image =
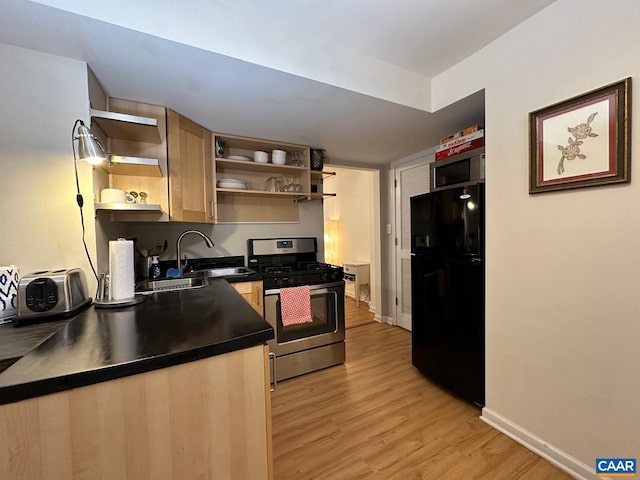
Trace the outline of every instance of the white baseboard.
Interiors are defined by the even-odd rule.
[[[549,444],[541,438],[537,436],[489,409],[484,407],[480,419],[542,457],[577,479],[582,480],[587,480],[596,479],[595,473],[595,469],[587,465],[561,450]],[[597,477],[601,479],[604,477]]]
[[[394,325],[393,320],[393,318],[388,316],[383,316],[376,314],[374,317],[375,320],[381,323],[385,323],[389,324]]]

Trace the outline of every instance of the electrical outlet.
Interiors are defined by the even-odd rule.
[[[386,228],[386,232],[387,234],[391,234],[392,232],[392,226],[391,224],[387,224]]]

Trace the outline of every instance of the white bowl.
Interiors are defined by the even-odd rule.
[[[267,152],[261,151],[255,151],[253,157],[255,162],[262,163],[268,163],[268,156]]]
[[[127,194],[124,190],[107,188],[101,190],[100,198],[102,203],[125,203],[127,199]]]
[[[272,153],[272,163],[280,165],[285,164],[286,160],[286,152],[282,150],[273,150]]]

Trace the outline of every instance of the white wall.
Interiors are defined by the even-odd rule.
[[[186,236],[182,242],[181,249],[181,254],[187,254],[189,258],[247,255],[247,238],[267,238],[287,236],[314,237],[318,238],[319,259],[323,259],[323,236],[322,203],[318,201],[300,203],[299,208],[300,219],[298,223],[248,224],[227,224],[213,225],[184,223],[134,224],[122,224],[116,225],[116,229],[120,227],[119,233],[129,238],[134,237],[138,239],[138,244],[143,247],[150,247],[167,239],[169,245],[166,253],[160,256],[161,260],[175,259],[176,253],[176,241],[178,236],[187,229],[197,229],[210,236],[214,242],[215,246],[209,250],[200,238],[194,235]]]
[[[433,103],[441,107],[474,91],[485,88],[486,116],[487,251],[486,292],[486,416],[497,418],[520,436],[534,435],[570,456],[566,461],[580,471],[580,461],[593,471],[596,456],[637,457],[640,452],[640,384],[638,370],[640,363],[640,308],[637,266],[639,258],[640,180],[635,173],[631,184],[534,195],[528,195],[528,112],[630,76],[635,77],[633,91],[637,98],[640,84],[640,2],[629,0],[594,2],[560,0],[433,81]],[[632,107],[632,158],[638,159],[640,107]]]
[[[89,112],[86,65],[81,62],[6,45],[0,43],[0,63],[2,70],[0,77],[0,223],[0,264],[17,264],[22,274],[44,269],[67,267],[81,267],[89,280],[89,295],[93,296],[95,283],[82,246],[79,210],[75,202],[75,184],[71,140],[72,128],[77,118],[87,121]],[[82,189],[86,202],[84,210],[87,232],[86,237],[90,252],[95,260],[95,241],[92,197],[91,166],[83,162],[78,163]]]

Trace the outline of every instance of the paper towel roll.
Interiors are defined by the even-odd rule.
[[[122,300],[134,297],[135,284],[134,267],[134,250],[133,241],[123,239],[119,239],[114,241],[109,241],[109,265],[110,283],[109,294],[110,300]]]

